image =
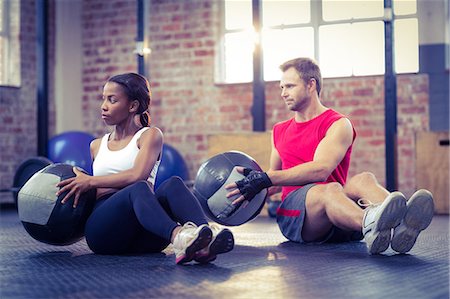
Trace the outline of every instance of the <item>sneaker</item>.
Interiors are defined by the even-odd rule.
[[[175,237],[173,243],[173,249],[176,256],[176,264],[181,264],[186,263],[192,261],[194,257],[196,252],[206,247],[210,243],[212,236],[212,232],[208,225],[204,224],[198,227],[198,226],[191,222],[186,222]]]
[[[391,229],[399,225],[406,212],[406,200],[403,194],[399,192],[393,192],[380,204],[368,204],[363,219],[363,226],[362,231],[370,254],[378,254],[384,252],[389,246],[391,239]]]
[[[196,253],[194,260],[199,263],[207,263],[211,262],[215,260],[218,254],[226,253],[232,250],[234,246],[234,238],[232,233],[229,229],[225,228],[221,228],[213,223],[210,227],[213,233],[212,241],[210,242],[208,246],[201,250]]]
[[[434,206],[432,194],[426,190],[422,189],[415,192],[407,202],[407,211],[400,225],[395,228],[394,231],[391,243],[391,248],[400,253],[405,253],[411,250],[415,243],[420,232],[428,227],[434,215]]]

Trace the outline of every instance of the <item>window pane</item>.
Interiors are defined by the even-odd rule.
[[[264,30],[263,35],[264,76],[265,81],[274,80],[280,80],[280,73],[279,66],[287,60],[299,57],[309,57],[314,58],[314,32],[312,27],[304,27],[306,28],[301,28],[278,30]]]
[[[384,73],[384,24],[381,20],[374,22],[368,22],[349,24],[343,24],[323,26],[319,27],[319,43],[320,63],[324,77],[336,77],[356,75],[356,76],[382,74]]]
[[[351,28],[350,24],[341,24],[337,25],[319,26],[319,60],[323,77],[352,76],[352,56],[350,51],[352,39],[351,38]]]
[[[5,30],[3,29],[4,23],[4,14],[5,4],[5,0],[0,0],[0,31],[1,31]]]
[[[0,37],[0,84],[3,84],[5,81],[5,74],[6,76],[5,68],[6,56],[5,58],[6,52],[6,45],[7,39],[1,36]]]
[[[225,0],[225,26],[226,30],[239,29],[244,29],[252,27],[252,4],[250,0]]]
[[[394,21],[394,35],[395,65],[395,69],[397,73],[401,73],[418,72],[419,68],[418,57],[418,22],[416,18],[412,18],[410,19],[402,19]]]
[[[323,19],[326,21],[345,20],[366,18],[379,17],[384,16],[384,5],[383,0],[345,0],[347,1],[339,0],[323,0],[322,5]]]
[[[263,0],[263,26],[265,27],[294,24],[306,23],[310,22],[311,16],[310,0],[285,0],[281,1],[271,0]]]
[[[252,65],[253,49],[254,49],[253,36],[252,32],[241,32],[237,33],[230,33],[225,35],[225,83],[247,82],[251,81],[253,77]]]
[[[3,25],[6,26],[2,29],[9,31],[3,33],[0,40],[0,85],[13,86],[20,86],[21,77],[20,74],[20,30],[20,1],[3,1],[4,6],[3,7]]]
[[[400,15],[415,14],[417,11],[417,1],[415,0],[394,0],[393,3],[394,14],[396,15]]]
[[[351,25],[352,31],[352,39],[353,41],[349,50],[352,53],[353,75],[358,76],[365,75],[384,74],[385,65],[384,64],[385,60],[384,53],[385,52],[384,45],[384,24],[381,20],[376,22],[371,22],[355,23]]]

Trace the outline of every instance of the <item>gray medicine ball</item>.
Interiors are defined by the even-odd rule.
[[[86,221],[93,209],[95,202],[95,189],[88,191],[80,196],[77,207],[73,209],[74,195],[65,204],[61,204],[61,201],[68,192],[56,196],[56,192],[60,189],[56,185],[61,181],[75,176],[72,165],[57,163],[48,166],[33,175],[20,190],[18,196],[18,209],[19,217],[26,231],[35,239],[42,242],[54,245],[67,245],[72,244],[80,240],[84,235],[84,229]]]
[[[244,201],[236,205],[231,204],[238,196],[227,198],[226,195],[229,191],[223,187],[245,177],[236,170],[237,166],[247,167],[256,170],[262,171],[260,167],[254,159],[247,154],[237,151],[231,151],[216,155],[209,159],[200,166],[193,187],[193,193],[197,198],[203,210],[208,217],[219,224],[230,226],[235,226],[240,225],[249,221],[256,217],[264,206],[267,194],[267,189],[264,189],[248,202]]]

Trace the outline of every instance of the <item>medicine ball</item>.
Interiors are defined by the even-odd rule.
[[[84,229],[87,219],[92,211],[95,201],[95,189],[88,191],[80,196],[77,207],[73,209],[74,195],[64,204],[60,202],[68,192],[56,196],[56,192],[60,189],[56,185],[61,181],[75,176],[72,165],[57,163],[48,166],[33,175],[20,190],[18,196],[18,209],[19,217],[26,231],[35,239],[42,242],[54,245],[67,245],[72,244],[80,240],[84,235]]]
[[[237,166],[247,167],[256,170],[262,171],[260,167],[254,159],[248,155],[244,153],[236,151],[231,151],[214,156],[202,164],[199,169],[193,187],[193,192],[199,201],[206,215],[214,221],[220,224],[230,226],[237,226],[249,221],[258,215],[264,205],[267,194],[267,190],[263,190],[249,201],[243,201],[239,204],[233,206],[232,203],[238,196],[227,198],[226,195],[230,191],[225,189],[226,185],[240,180],[245,177],[236,170]]]

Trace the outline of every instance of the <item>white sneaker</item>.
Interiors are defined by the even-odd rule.
[[[400,253],[405,253],[411,250],[415,243],[420,232],[428,227],[434,215],[434,206],[432,194],[427,190],[422,189],[415,192],[407,202],[407,211],[400,225],[395,228],[394,231],[391,243],[391,248]]]
[[[212,232],[208,225],[204,224],[198,227],[193,222],[186,222],[183,226],[179,231],[175,237],[173,243],[173,249],[176,256],[176,264],[181,264],[186,263],[192,261],[194,257],[196,252],[206,247],[210,243],[212,236]]]
[[[380,204],[374,204],[370,203],[366,209],[363,220],[362,230],[367,247],[370,254],[379,254],[386,250],[389,246],[391,239],[391,229],[399,225],[406,212],[406,200],[403,194],[399,192],[393,192]]]
[[[229,229],[225,228],[221,228],[215,224],[211,224],[210,227],[213,233],[212,241],[210,242],[208,246],[201,250],[196,253],[194,260],[200,263],[206,263],[211,262],[215,260],[218,254],[226,253],[232,250],[234,246],[234,238],[232,233]]]

